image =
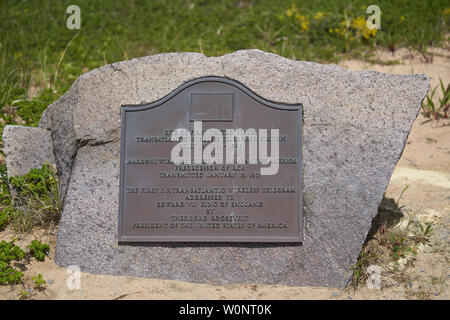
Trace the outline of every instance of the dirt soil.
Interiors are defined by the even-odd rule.
[[[409,186],[400,199],[399,204],[403,211],[415,216],[419,221],[435,223],[435,227],[429,243],[421,248],[414,260],[394,271],[383,268],[381,275],[381,290],[370,289],[364,284],[359,285],[356,290],[352,288],[342,289],[319,287],[290,287],[275,285],[246,284],[221,286],[205,284],[195,284],[176,281],[115,276],[81,274],[80,290],[68,290],[67,283],[70,275],[67,270],[56,265],[53,258],[56,241],[56,231],[52,232],[37,230],[31,235],[15,235],[18,239],[16,243],[23,248],[35,239],[51,244],[51,253],[44,263],[33,259],[29,265],[24,266],[25,279],[41,273],[46,281],[44,290],[33,289],[32,281],[28,280],[26,286],[0,286],[0,299],[18,299],[21,291],[28,291],[30,299],[225,299],[445,299],[449,299],[449,263],[450,205],[450,120],[429,121],[420,114],[414,124],[402,156],[391,178],[385,197],[397,200],[405,186]],[[425,73],[431,78],[431,87],[437,85],[440,77],[446,86],[450,81],[450,52],[445,49],[435,49],[429,50],[434,54],[427,56],[401,49],[394,53],[379,51],[376,56],[377,64],[354,60],[341,61],[341,65],[353,70],[372,70],[396,74]],[[0,240],[9,240],[15,236],[13,230],[9,227],[0,234]]]

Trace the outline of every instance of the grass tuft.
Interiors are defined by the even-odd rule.
[[[7,222],[11,223],[15,232],[19,233],[30,232],[34,227],[53,228],[59,220],[61,209],[59,201],[58,181],[55,177],[55,174],[49,165],[43,165],[42,168],[33,169],[24,176],[17,176],[9,178],[10,187],[14,190],[14,196],[12,202],[10,193],[2,194],[3,201],[6,205],[2,211],[2,215]],[[3,182],[2,186],[5,187]]]
[[[430,94],[428,94],[425,100],[422,104],[422,112],[425,117],[436,120],[441,119],[448,119],[450,114],[450,84],[445,88],[443,83],[441,79],[439,79],[440,83],[432,90]],[[435,94],[438,87],[440,88],[441,93],[441,97],[438,97],[438,103],[435,104],[434,99]]]

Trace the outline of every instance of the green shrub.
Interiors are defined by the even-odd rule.
[[[25,291],[26,290],[21,290],[20,293],[19,299],[22,300],[24,300],[28,298],[29,296],[29,292]]]
[[[20,262],[24,260],[28,263],[29,261],[28,256],[34,256],[39,261],[44,261],[46,255],[50,248],[48,244],[42,243],[34,239],[27,247],[30,251],[26,254],[22,249],[15,244],[15,239],[13,239],[9,242],[3,241],[0,242],[0,285],[13,284],[18,284],[23,282],[23,273],[15,269],[11,264],[12,261]],[[35,288],[40,289],[42,285],[46,283],[41,274],[31,277],[34,282]]]
[[[17,284],[22,282],[23,275],[20,271],[16,270],[10,265],[11,261],[19,261],[25,258],[25,252],[21,248],[14,244],[14,238],[11,242],[0,241],[0,284]]]
[[[50,247],[48,244],[44,244],[34,239],[28,247],[30,251],[30,254],[40,261],[44,261],[46,254],[50,251]]]
[[[0,261],[8,264],[12,261],[19,261],[25,258],[25,253],[21,248],[14,244],[15,240],[13,238],[13,240],[9,242],[1,241],[0,244]]]
[[[55,175],[50,166],[47,164],[38,169],[33,169],[27,174],[23,176],[17,176],[9,178],[10,187],[14,189],[16,193],[14,200],[9,206],[9,217],[16,232],[30,232],[32,228],[36,226],[47,227],[52,226],[58,222],[61,210],[59,200],[58,181],[55,177]]]
[[[0,230],[1,230],[6,226],[9,221],[9,214],[10,210],[11,198],[9,190],[8,181],[6,172],[6,168],[4,165],[0,165]]]
[[[19,271],[14,269],[10,266],[4,262],[0,262],[0,283],[1,285],[10,284],[18,284],[22,282],[23,274],[23,273]]]
[[[43,287],[41,286],[47,282],[43,279],[43,278],[42,274],[38,274],[37,276],[33,276],[32,279],[34,282],[34,284],[35,288],[40,289]]]
[[[0,211],[0,230],[1,230],[6,226],[9,221],[9,215],[7,209]]]
[[[11,200],[9,188],[9,183],[7,175],[6,166],[2,165],[0,165],[0,206],[8,206],[11,202]]]

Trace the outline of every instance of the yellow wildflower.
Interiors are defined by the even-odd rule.
[[[309,26],[309,22],[306,20],[301,22],[301,26],[302,30],[308,30]]]
[[[320,11],[316,13],[314,17],[315,20],[320,20],[325,16],[325,12],[320,12]]]
[[[369,38],[374,37],[377,33],[377,29],[369,29],[366,27],[362,32],[362,36],[366,39],[368,40]]]
[[[366,28],[366,22],[365,18],[360,16],[361,17],[354,18],[353,17],[351,26],[356,30],[364,30],[362,29]]]
[[[303,30],[308,30],[309,28],[309,20],[307,16],[301,15],[301,14],[297,12],[295,15],[296,20],[299,22],[302,29]]]
[[[286,15],[289,17],[293,16],[294,14],[298,12],[298,9],[297,9],[295,4],[294,3],[290,6],[292,7],[286,11]]]

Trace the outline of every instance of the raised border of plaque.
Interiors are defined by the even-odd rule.
[[[164,97],[160,99],[150,103],[135,105],[121,105],[121,112],[120,170],[119,199],[118,243],[171,242],[271,242],[289,242],[294,243],[303,242],[304,233],[303,232],[303,198],[302,193],[303,189],[302,168],[302,104],[293,104],[279,103],[267,100],[255,93],[238,81],[227,78],[211,76],[194,79],[186,82]],[[210,236],[197,236],[195,233],[188,236],[184,235],[180,236],[167,235],[151,236],[153,235],[137,236],[132,236],[124,234],[123,229],[125,215],[124,208],[124,204],[125,188],[124,184],[125,144],[127,127],[126,115],[130,112],[138,112],[158,107],[164,104],[186,89],[197,84],[208,83],[223,83],[233,86],[261,104],[268,107],[280,110],[296,112],[297,116],[297,132],[298,142],[296,155],[297,157],[298,177],[297,186],[298,200],[296,212],[291,213],[298,215],[298,225],[296,234],[287,236],[273,236],[269,233],[261,236],[229,236],[221,234]],[[189,93],[189,98],[186,119],[187,122],[192,122],[198,120],[220,122],[226,122],[233,121],[236,107],[234,94],[226,92],[213,92],[197,92]],[[223,95],[223,104],[219,104],[219,107],[211,111],[205,110],[205,106],[193,106],[192,95],[207,95],[212,93],[215,94]],[[226,95],[231,95],[231,100],[225,98]],[[227,101],[231,101],[231,105],[227,105]],[[219,111],[222,107],[223,112]]]

